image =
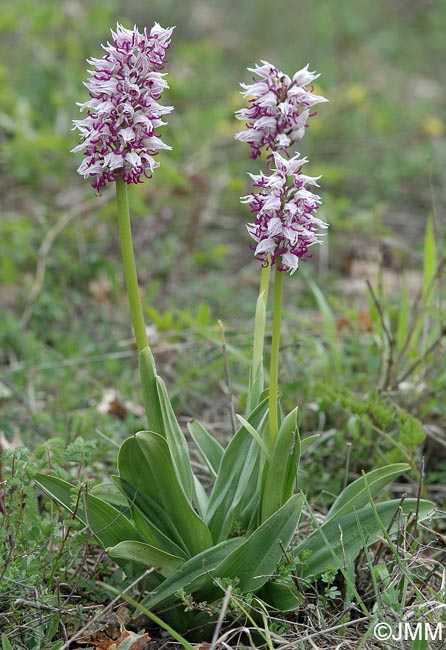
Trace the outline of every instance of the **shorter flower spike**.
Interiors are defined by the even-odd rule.
[[[102,46],[106,53],[102,59],[93,58],[87,61],[94,68],[88,71],[90,76],[85,85],[90,92],[90,101],[78,104],[81,111],[87,110],[87,116],[81,120],[74,120],[74,129],[79,130],[83,141],[71,151],[82,151],[85,157],[77,171],[85,178],[94,176],[93,188],[99,189],[121,176],[127,184],[141,182],[143,177],[149,177],[159,164],[154,158],[160,149],[170,149],[154,131],[165,123],[161,118],[172,111],[173,107],[161,106],[158,102],[164,89],[168,86],[161,71],[164,65],[165,53],[169,46],[173,28],[164,29],[156,22],[151,29],[140,33],[135,25],[132,31],[118,24],[116,32],[112,31],[112,42]]]
[[[287,149],[303,137],[308,118],[315,114],[310,112],[313,106],[319,103],[329,101],[325,98],[312,93],[312,88],[306,88],[320,75],[308,70],[308,65],[294,74],[291,78],[266,61],[261,61],[261,65],[247,69],[260,77],[251,84],[241,84],[243,96],[249,99],[249,106],[236,112],[236,118],[246,122],[246,130],[236,133],[235,138],[241,141],[246,142],[251,146],[251,158],[255,159],[260,156],[262,147],[273,151],[283,151]]]
[[[317,180],[321,177],[312,177],[301,173],[303,165],[309,161],[305,158],[300,158],[298,153],[288,161],[277,152],[273,152],[270,173],[250,174],[254,187],[258,187],[261,191],[241,197],[241,202],[250,205],[252,212],[257,214],[255,222],[247,225],[248,232],[255,241],[255,256],[266,265],[270,258],[272,266],[277,260],[277,268],[281,271],[290,271],[292,275],[297,270],[300,259],[305,260],[310,256],[309,249],[312,245],[322,243],[320,230],[328,227],[326,223],[314,216],[321,202],[320,197],[309,190],[308,186],[318,186]]]

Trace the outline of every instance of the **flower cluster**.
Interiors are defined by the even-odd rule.
[[[310,112],[312,107],[319,103],[328,101],[323,97],[313,94],[312,88],[306,87],[320,76],[308,70],[308,65],[294,74],[291,78],[266,61],[261,61],[262,65],[247,69],[255,73],[260,79],[254,78],[254,84],[241,84],[243,96],[249,98],[249,106],[236,111],[236,118],[246,122],[246,129],[236,134],[236,139],[246,142],[251,146],[251,158],[256,159],[264,147],[273,151],[279,151],[287,149],[303,137],[308,118],[315,114]]]
[[[106,53],[102,59],[93,58],[87,61],[94,69],[88,71],[90,76],[85,85],[90,92],[90,101],[78,104],[81,111],[87,110],[87,118],[74,121],[74,128],[80,131],[82,141],[72,152],[83,151],[85,157],[77,172],[85,177],[94,176],[93,188],[99,189],[121,176],[128,184],[141,182],[142,176],[150,176],[159,163],[153,159],[160,149],[170,149],[154,131],[164,124],[162,117],[172,111],[173,107],[161,106],[158,102],[164,89],[168,86],[162,73],[166,51],[169,46],[173,28],[164,29],[156,22],[151,29],[140,33],[135,26],[131,31],[118,24],[116,32],[112,31],[112,42],[102,46]]]
[[[302,174],[302,166],[309,161],[305,158],[299,158],[299,153],[288,160],[274,151],[270,173],[250,174],[254,187],[260,188],[260,192],[252,193],[242,198],[242,202],[250,205],[252,211],[257,213],[255,222],[247,225],[248,231],[257,244],[255,248],[255,256],[265,264],[277,262],[277,268],[282,271],[291,271],[291,275],[298,269],[299,259],[306,259],[309,255],[308,250],[312,245],[322,243],[321,236],[317,229],[326,229],[328,225],[314,215],[321,202],[320,197],[309,190],[307,186],[318,186],[317,178]]]

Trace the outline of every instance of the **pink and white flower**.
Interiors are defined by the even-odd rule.
[[[94,68],[88,71],[90,76],[84,84],[90,92],[91,100],[79,104],[81,112],[87,110],[87,116],[81,120],[73,120],[74,126],[81,134],[81,143],[71,151],[76,152],[82,151],[85,157],[77,171],[85,178],[94,177],[93,187],[99,189],[121,176],[127,183],[140,183],[143,177],[150,177],[159,164],[154,158],[160,149],[171,149],[161,139],[156,129],[166,123],[161,119],[174,109],[170,106],[163,106],[158,103],[164,89],[168,87],[164,74],[160,72],[164,66],[166,50],[169,46],[173,28],[164,29],[156,22],[151,29],[140,33],[136,27],[130,30],[117,23],[116,32],[112,31],[112,42],[102,46],[106,53],[102,59],[91,58],[87,62]]]
[[[241,84],[243,96],[249,100],[249,106],[236,111],[236,118],[246,122],[246,130],[237,133],[234,138],[247,143],[251,146],[251,156],[254,160],[260,155],[262,147],[274,151],[283,151],[287,149],[303,137],[309,117],[315,114],[311,112],[313,106],[328,100],[321,96],[312,93],[312,87],[306,87],[320,76],[308,70],[308,65],[294,74],[291,78],[266,61],[261,61],[261,65],[248,69],[261,79],[254,78],[254,84]]]
[[[292,275],[298,269],[299,261],[308,258],[310,247],[323,242],[321,230],[328,228],[327,224],[317,217],[316,213],[321,203],[321,198],[308,189],[308,186],[318,186],[318,177],[312,177],[301,173],[303,165],[309,161],[305,158],[300,158],[298,153],[290,159],[286,159],[277,152],[273,152],[270,173],[249,174],[254,186],[261,189],[241,198],[241,202],[250,205],[252,212],[256,213],[256,220],[247,226],[248,232],[255,241],[254,255],[265,264],[277,264],[277,268],[282,271],[290,271]]]

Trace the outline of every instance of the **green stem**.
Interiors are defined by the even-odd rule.
[[[259,291],[256,307],[254,329],[254,338],[252,362],[250,370],[249,386],[247,404],[247,416],[253,411],[258,404],[264,385],[263,368],[264,342],[266,323],[266,311],[271,271],[271,267],[268,262],[268,266],[262,267]]]
[[[269,405],[269,433],[271,450],[278,435],[278,378],[280,337],[283,287],[283,278],[284,272],[278,271],[276,266],[274,285],[273,320],[272,329],[272,343],[270,365]]]
[[[261,299],[262,307],[261,318],[256,319],[254,334],[253,361],[253,366],[255,370],[263,365],[263,355],[264,341],[266,322],[266,307],[268,298],[268,294],[271,271],[271,267],[269,263],[268,266],[262,267],[259,291],[259,298]]]
[[[139,291],[132,239],[127,190],[127,185],[123,179],[119,178],[116,182],[116,190],[118,213],[118,218],[122,258],[126,285],[131,315],[138,352],[139,352],[148,346],[148,342]]]

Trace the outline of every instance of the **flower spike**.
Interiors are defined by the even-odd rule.
[[[236,133],[235,138],[249,144],[251,148],[251,158],[255,159],[260,155],[263,148],[273,151],[284,151],[294,144],[303,137],[308,118],[315,114],[310,112],[313,106],[329,100],[321,96],[313,94],[311,87],[306,87],[320,76],[308,70],[308,65],[294,74],[291,78],[266,61],[261,61],[261,65],[248,69],[261,79],[254,78],[254,84],[240,84],[243,89],[242,95],[249,100],[249,106],[236,111],[236,118],[246,122],[246,130]]]
[[[248,204],[257,216],[254,222],[247,225],[248,232],[255,241],[255,256],[266,265],[269,257],[272,265],[276,263],[279,271],[290,271],[292,275],[297,270],[299,261],[309,257],[309,247],[322,243],[320,229],[327,229],[327,224],[320,219],[315,214],[321,202],[320,197],[308,189],[309,186],[318,186],[318,177],[312,177],[301,173],[303,165],[308,162],[306,158],[300,158],[298,153],[288,160],[274,151],[270,173],[250,174],[254,186],[261,190],[241,198],[242,203]]]
[[[128,184],[142,182],[142,177],[150,177],[159,164],[154,158],[160,149],[170,149],[156,132],[157,128],[165,124],[161,118],[173,110],[172,106],[163,106],[158,103],[163,91],[168,85],[162,71],[173,28],[164,29],[156,22],[151,29],[140,33],[135,25],[132,31],[117,23],[116,31],[111,30],[112,42],[102,46],[106,53],[102,59],[91,58],[87,62],[93,67],[88,72],[90,77],[84,84],[90,92],[91,100],[79,104],[81,112],[87,110],[87,116],[81,120],[73,120],[74,126],[81,134],[81,143],[71,151],[75,152],[82,151],[85,157],[77,171],[85,178],[94,177],[93,188],[98,190],[121,177]]]

